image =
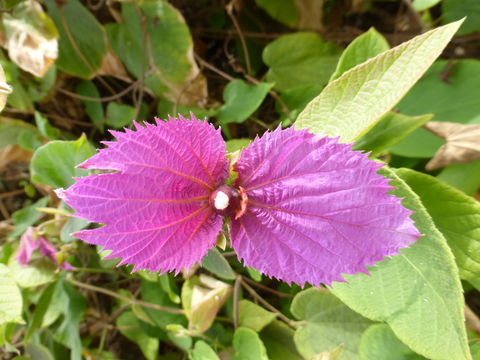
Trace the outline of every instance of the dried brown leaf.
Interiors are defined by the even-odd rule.
[[[32,155],[32,151],[27,150],[17,145],[9,145],[4,148],[0,149],[0,172],[5,171],[7,167],[17,163],[29,163],[31,159]]]
[[[8,94],[12,93],[12,88],[6,82],[5,74],[1,65],[0,66],[0,111],[2,111],[6,104]]]
[[[463,124],[448,122],[438,122],[432,121],[423,126],[428,130],[437,136],[445,140],[445,144],[441,146],[433,158],[426,165],[426,170],[431,170],[453,164],[460,163],[465,163],[480,160],[480,125],[474,124]]]
[[[127,73],[125,67],[111,49],[109,49],[104,57],[102,65],[100,69],[96,72],[96,76],[100,76],[107,75],[115,77],[126,82],[132,82],[132,80]]]

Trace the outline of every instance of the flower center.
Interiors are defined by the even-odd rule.
[[[220,186],[214,191],[212,193],[210,197],[210,203],[214,211],[220,215],[233,216],[237,219],[242,216],[245,212],[248,204],[248,199],[246,193],[240,186],[238,190],[233,187],[225,184]]]

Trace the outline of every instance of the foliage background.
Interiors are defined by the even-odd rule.
[[[476,0],[334,0],[140,1],[8,0],[2,2],[0,63],[13,90],[0,119],[0,235],[0,359],[237,359],[480,359],[480,213],[477,199],[480,182],[479,131],[475,124],[480,123],[480,2]],[[355,145],[388,163],[391,168],[408,168],[387,173],[399,188],[396,194],[409,198],[409,207],[419,209],[415,220],[428,230],[428,238],[405,257],[379,264],[379,273],[370,278],[361,276],[329,289],[303,289],[270,279],[240,265],[230,248],[211,251],[196,270],[176,277],[140,272],[131,275],[129,267],[114,268],[117,261],[101,259],[104,254],[70,236],[89,223],[68,216],[70,212],[51,190],[72,185],[72,177],[87,174],[73,166],[92,155],[100,141],[112,138],[105,129],[131,127],[133,118],[140,121],[177,114],[205,116],[221,127],[230,152],[240,149],[258,134],[278,126],[290,126],[306,106],[329,83],[354,66],[425,31],[467,16],[466,20],[444,52],[406,97]],[[39,255],[25,268],[14,260],[21,236],[32,225],[59,249],[57,262],[69,261],[76,269],[62,270]],[[430,121],[459,123],[460,141],[426,122]],[[431,162],[446,139],[450,147],[435,169]],[[413,276],[401,262],[413,261],[420,270]],[[465,315],[454,310],[463,306],[462,296],[466,300]],[[466,144],[472,150],[466,155],[458,149]]]

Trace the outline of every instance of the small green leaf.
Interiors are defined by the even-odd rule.
[[[438,4],[442,0],[413,0],[413,2],[412,4],[415,10],[419,11],[423,11],[428,9]],[[455,19],[456,20],[460,19],[462,17]],[[449,20],[447,23],[450,22]]]
[[[107,106],[107,112],[105,121],[108,126],[116,128],[121,128],[130,124],[135,120],[136,110],[133,106],[121,104],[118,104],[114,102],[110,102]]]
[[[401,141],[412,132],[433,118],[431,114],[413,117],[393,112],[389,112],[381,118],[379,122],[356,142],[353,147],[356,150],[362,150],[371,151],[374,156],[388,149]]]
[[[74,167],[94,154],[94,150],[87,140],[86,136],[82,135],[77,141],[52,141],[42,146],[35,151],[31,164],[31,175],[32,181],[50,186],[54,188],[67,188],[74,182],[73,177],[86,176],[89,172],[88,170],[80,169]]]
[[[25,206],[21,209],[16,211],[12,216],[13,223],[15,224],[14,228],[9,235],[10,238],[15,238],[21,236],[27,229],[30,226],[37,222],[43,215],[43,214],[36,209],[41,207],[45,207],[48,202],[48,198],[46,197],[40,199],[33,204],[29,206]]]
[[[39,142],[40,134],[36,128],[32,125],[23,121],[14,119],[0,118],[0,149],[5,147],[9,145],[17,144],[23,147],[21,143],[21,138],[24,136],[30,138],[36,139],[38,144]],[[27,149],[32,150],[29,146]]]
[[[239,138],[241,139],[234,139],[226,141],[226,145],[227,153],[232,153],[238,150],[240,150],[248,146],[251,142],[251,140],[249,139]]]
[[[267,355],[270,360],[282,360],[286,359],[291,360],[303,360],[296,348],[294,341],[294,331],[284,323],[277,320],[274,320],[260,332],[260,336],[267,350]]]
[[[106,35],[102,27],[93,15],[77,0],[67,0],[62,3],[62,6],[58,6],[54,0],[46,0],[45,3],[49,13],[55,23],[60,35],[59,42],[59,51],[58,58],[56,63],[59,69],[71,75],[86,79],[93,77],[96,72],[102,65],[107,49]]]
[[[339,359],[357,359],[358,355],[358,348],[362,332],[371,325],[371,321],[363,317],[350,309],[336,297],[319,289],[311,288],[298,293],[293,300],[291,307],[292,314],[299,320],[305,320],[306,324],[298,327],[294,337],[297,348],[302,355],[308,359],[319,353],[333,350],[343,343],[345,345]]]
[[[88,220],[83,219],[75,217],[71,216],[73,217],[69,217],[67,221],[63,226],[60,233],[60,238],[62,242],[70,242],[76,239],[75,237],[71,236],[71,234],[81,230],[87,227],[90,223]]]
[[[250,301],[244,299],[239,302],[239,322],[240,326],[246,327],[251,329],[257,332],[259,332],[276,318],[276,314],[268,311],[256,304]]]
[[[418,360],[427,359],[422,356],[415,353],[398,339],[388,325],[384,324],[376,324],[371,326],[363,333],[360,344],[360,360],[384,359],[395,360]]]
[[[256,5],[263,9],[274,19],[292,28],[297,26],[300,18],[300,14],[297,8],[295,0],[279,0],[275,1],[267,0],[255,0]]]
[[[231,358],[231,360],[268,360],[268,359],[265,347],[263,343],[256,332],[248,328],[240,327],[235,330],[233,341],[233,346],[236,352]]]
[[[326,41],[315,33],[309,32],[300,32],[282,36],[267,45],[263,52],[263,59],[266,65],[270,67],[266,77],[267,81],[274,83],[277,90],[284,91],[292,88],[309,85],[323,85],[327,84],[331,75],[335,69],[341,50],[335,44]]]
[[[192,360],[220,360],[220,359],[215,352],[208,344],[201,340],[196,342],[194,348],[192,352]]]
[[[380,172],[385,176],[395,180],[390,183],[397,188],[391,192],[395,195],[404,198],[403,205],[415,212],[411,216],[417,228],[424,236],[408,248],[402,250],[399,255],[383,260],[373,267],[369,267],[370,275],[360,274],[353,276],[345,274],[346,283],[334,283],[332,290],[344,303],[367,318],[386,322],[392,329],[398,338],[416,352],[426,357],[441,360],[470,360],[464,323],[462,289],[454,258],[443,236],[435,226],[431,218],[419,198],[407,184],[391,169],[384,167]]]
[[[35,111],[35,122],[37,126],[39,132],[45,137],[50,140],[55,140],[60,138],[61,134],[60,130],[52,126],[49,122],[47,118],[37,111]]]
[[[116,321],[116,325],[121,334],[130,340],[138,345],[147,360],[156,360],[159,349],[159,339],[157,338],[150,337],[142,331],[139,324],[139,320],[135,317],[134,313],[130,311],[126,311],[119,316]]]
[[[208,270],[222,279],[231,280],[235,279],[235,273],[232,269],[228,262],[220,252],[216,249],[212,248],[202,260],[202,267]]]
[[[462,279],[472,279],[480,277],[480,203],[472,197],[468,196],[431,176],[407,169],[399,169],[397,173],[419,197],[428,212],[432,218],[437,228],[445,237],[454,255]]]
[[[82,102],[85,107],[85,111],[86,113],[98,129],[103,132],[105,119],[104,111],[102,105],[101,101],[96,101],[82,100]],[[75,89],[77,94],[94,98],[100,98],[100,94],[94,83],[91,81],[82,81],[77,85]]]
[[[10,322],[23,323],[21,315],[22,313],[22,296],[19,289],[16,284],[11,273],[10,269],[3,264],[0,264],[0,325]]]
[[[58,342],[71,349],[71,360],[82,360],[82,344],[80,336],[80,322],[82,321],[86,306],[85,299],[81,293],[75,289],[68,283],[63,281],[58,284],[61,291],[55,294],[60,297],[61,310],[64,316],[64,320],[56,330],[53,338]]]
[[[43,345],[38,343],[32,343],[32,342],[27,345],[25,349],[27,354],[29,355],[31,359],[40,360],[55,360],[49,349]]]
[[[381,117],[393,107],[407,92],[440,54],[461,24],[461,21],[432,30],[381,54],[345,73],[339,78],[328,85],[317,98],[311,101],[299,116],[296,122],[296,128],[307,128],[312,132],[335,137],[339,135],[342,142],[350,142],[359,138],[377,123]]]
[[[256,111],[263,101],[273,85],[269,83],[260,83],[257,85],[251,85],[242,80],[234,80],[227,85],[224,91],[223,96],[225,103],[219,110],[216,115],[221,125],[225,125],[232,122],[241,123],[247,119]]]
[[[383,36],[373,28],[372,28],[355,39],[349,44],[340,57],[335,71],[330,80],[330,82],[340,77],[343,73],[377,55],[390,49],[389,44]]]
[[[56,281],[44,289],[36,305],[35,310],[32,317],[29,322],[28,327],[24,339],[25,343],[28,343],[30,338],[34,332],[42,326],[43,320],[46,314],[51,303],[52,298],[57,285]]]
[[[254,280],[258,282],[262,281],[262,273],[251,267],[247,267],[247,272],[248,272],[250,277]]]
[[[469,34],[480,30],[480,2],[477,0],[443,0],[442,5],[442,15],[441,19],[443,23],[447,23],[461,19],[466,17],[465,22],[459,30],[458,35],[464,35]]]

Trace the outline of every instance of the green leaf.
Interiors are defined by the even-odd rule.
[[[360,360],[384,359],[395,360],[420,360],[425,359],[423,356],[416,354],[398,339],[388,325],[384,324],[376,324],[369,327],[363,334],[360,344]]]
[[[458,35],[464,35],[469,34],[480,30],[480,2],[476,0],[443,0],[442,5],[442,15],[441,19],[443,23],[446,23],[458,20],[466,17],[465,22],[459,30]]]
[[[280,119],[284,127],[289,126],[296,120],[298,116],[308,103],[318,95],[321,91],[323,89],[323,85],[313,84],[311,85],[303,86],[286,90],[282,92],[280,96],[283,102],[288,109],[289,113],[288,114],[282,113],[283,108],[279,102],[276,103],[276,110],[281,114]]]
[[[133,106],[121,104],[118,104],[114,102],[110,102],[107,106],[107,112],[105,121],[108,126],[116,128],[121,128],[130,124],[135,120],[136,110]]]
[[[3,264],[0,264],[0,325],[10,322],[23,323],[21,315],[22,313],[22,297],[20,291],[15,282],[11,273],[10,269]]]
[[[216,248],[212,248],[202,260],[202,267],[203,267],[214,274],[223,279],[230,280],[235,280],[235,273],[232,269],[228,262],[220,252]]]
[[[231,360],[268,360],[265,347],[257,333],[252,330],[244,327],[240,327],[235,330],[233,341],[233,346],[235,349],[235,354],[231,358]]]
[[[247,119],[256,111],[263,101],[273,85],[269,83],[260,83],[257,85],[251,85],[242,80],[237,79],[228,83],[224,91],[223,96],[225,104],[220,108],[216,115],[221,125],[225,125],[232,122],[241,123]]]
[[[47,118],[37,111],[35,111],[35,122],[37,126],[39,132],[45,137],[50,140],[54,140],[59,139],[61,134],[60,130],[52,126],[49,122]]]
[[[442,0],[413,0],[413,2],[412,4],[415,10],[419,11],[423,11],[428,9],[438,4]],[[447,23],[450,22],[449,20]],[[456,19],[457,20],[461,18]]]
[[[296,348],[294,341],[294,331],[285,324],[277,320],[274,320],[260,332],[260,336],[267,350],[267,355],[270,360],[282,360],[286,359],[291,360],[303,360]]]
[[[242,138],[239,139],[234,139],[226,141],[226,145],[227,153],[232,153],[238,150],[240,150],[248,146],[251,142],[252,141],[250,139]]]
[[[263,281],[262,280],[262,273],[251,267],[247,267],[247,271],[250,277],[257,282]]]
[[[59,69],[71,75],[85,79],[91,78],[95,75],[96,71],[100,69],[107,51],[106,35],[102,27],[93,15],[77,0],[65,0],[60,7],[54,0],[46,0],[45,3],[49,13],[55,23],[60,35],[59,42],[59,51],[58,58],[56,63]]]
[[[266,310],[260,306],[250,301],[244,299],[239,302],[239,322],[240,326],[246,327],[251,329],[259,333],[263,328],[269,324],[276,318],[276,314]]]
[[[163,289],[159,282],[152,282],[141,279],[141,290],[142,300],[164,306],[175,308],[179,308],[177,304],[173,303],[170,299],[168,295]],[[186,325],[186,320],[184,316],[176,314],[169,313],[162,311],[149,308],[144,308],[145,312],[156,325],[162,329],[166,329],[167,324],[175,324]]]
[[[390,49],[390,47],[386,39],[378,32],[373,28],[369,30],[352,41],[343,52],[339,60],[335,71],[330,80],[330,82],[340,77],[343,73],[377,55]]]
[[[416,352],[428,358],[439,360],[470,360],[464,323],[462,290],[454,258],[443,236],[435,226],[430,216],[413,190],[391,169],[384,167],[381,172],[385,176],[395,180],[390,183],[397,188],[391,193],[404,199],[402,205],[414,211],[412,217],[418,230],[425,235],[408,248],[402,250],[399,255],[383,260],[373,267],[369,267],[370,275],[360,274],[354,276],[346,275],[344,277],[348,283],[335,283],[332,290],[344,303],[364,316],[373,320],[383,321],[390,325],[397,337]]]
[[[54,274],[57,267],[50,259],[43,257],[35,259],[28,264],[30,265],[24,266],[20,265],[14,257],[12,257],[8,265],[16,282],[20,287],[25,288],[35,287],[41,285],[51,282],[54,278]]]
[[[381,117],[393,107],[407,92],[440,54],[462,22],[456,22],[430,31],[381,54],[345,73],[339,78],[328,85],[317,98],[310,102],[299,116],[296,122],[296,128],[306,128],[315,133],[319,133],[330,136],[340,136],[341,142],[350,142],[359,138],[377,123]]]
[[[215,352],[208,344],[201,340],[196,342],[194,348],[192,352],[192,360],[220,360],[220,359]]]
[[[10,238],[15,238],[22,235],[27,229],[30,226],[37,222],[44,214],[35,209],[46,206],[48,202],[48,197],[43,197],[33,204],[29,206],[25,206],[21,209],[13,213],[12,218],[13,222],[15,225],[13,230],[9,235]]]
[[[362,332],[371,325],[371,321],[363,317],[350,309],[335,296],[322,290],[314,288],[310,288],[297,294],[293,300],[291,307],[291,312],[297,319],[305,321],[305,325],[299,326],[295,333],[294,339],[298,350],[305,358],[310,358],[319,353],[333,350],[341,344],[345,344],[343,350],[339,359],[358,359],[358,348]]]
[[[270,67],[266,77],[267,81],[275,83],[275,89],[282,91],[297,87],[309,85],[324,85],[328,83],[329,79],[335,68],[341,49],[331,42],[327,42],[315,33],[307,32],[299,32],[282,36],[267,45],[263,52],[263,59],[266,65]]]
[[[88,220],[83,219],[75,217],[71,216],[73,217],[69,217],[67,221],[63,226],[60,233],[60,238],[62,242],[70,242],[75,240],[76,238],[70,235],[87,227],[90,223]]]
[[[105,119],[104,112],[101,101],[96,101],[82,100],[82,102],[85,107],[85,111],[86,113],[98,129],[103,132]],[[75,89],[77,94],[94,98],[100,98],[100,94],[94,83],[91,81],[82,81],[77,85]]]
[[[42,326],[43,320],[46,314],[51,303],[51,301],[57,285],[56,281],[55,283],[50,284],[46,289],[44,289],[36,305],[33,315],[28,324],[28,327],[24,339],[25,343],[28,343],[30,338],[34,332]]]
[[[401,141],[412,132],[433,118],[431,114],[413,117],[393,112],[389,112],[381,118],[377,124],[354,144],[353,148],[356,150],[364,150],[371,151],[374,156],[388,149]]]
[[[48,348],[41,344],[37,343],[32,343],[32,342],[27,345],[25,349],[27,354],[29,355],[31,359],[40,360],[55,360]]]
[[[181,13],[165,0],[158,1],[147,1],[139,3],[140,15],[144,17],[145,31],[142,27],[142,21],[133,3],[122,3],[122,23],[109,25],[106,29],[115,52],[133,75],[139,79],[146,73],[145,84],[153,93],[179,105],[194,105],[198,106],[203,103],[207,95],[206,81],[194,60],[193,51],[193,43],[190,31]],[[148,37],[144,38],[147,31]]]
[[[172,116],[177,117],[177,114],[181,115],[185,117],[190,117],[190,112],[193,112],[196,117],[201,120],[215,116],[217,110],[216,108],[204,109],[199,107],[193,106],[187,106],[173,103],[169,101],[165,100],[159,100],[157,107],[157,114],[159,118],[163,119],[167,119],[169,115]]]
[[[472,195],[476,194],[480,186],[480,161],[475,161],[475,162],[450,165],[444,168],[437,176],[438,179],[462,191],[468,195]]]
[[[42,146],[36,150],[32,159],[30,169],[32,181],[50,186],[54,188],[66,188],[73,184],[73,177],[85,176],[90,172],[87,170],[74,168],[79,164],[94,154],[94,149],[89,143],[85,135],[82,135],[77,141],[52,141]]]
[[[466,124],[480,124],[480,99],[476,93],[480,85],[480,61],[467,59],[450,62],[443,60],[436,61],[432,67],[419,82],[415,85],[398,106],[399,111],[405,114],[414,116],[429,113],[434,114],[433,120],[455,122]],[[392,153],[403,156],[424,158],[432,157],[443,143],[441,139],[424,129],[418,129],[402,142],[391,149]]]
[[[471,197],[431,176],[407,169],[399,169],[397,174],[418,196],[431,217],[436,227],[445,237],[454,255],[462,279],[472,279],[480,276],[480,203]]]
[[[82,360],[82,343],[79,333],[80,331],[79,326],[86,308],[85,299],[81,293],[75,289],[68,283],[63,281],[59,283],[61,291],[57,294],[61,297],[61,310],[64,316],[64,320],[57,330],[55,331],[54,338],[56,341],[71,349],[71,360]]]
[[[297,26],[300,18],[300,14],[298,9],[294,0],[278,0],[274,1],[268,0],[255,0],[256,5],[263,9],[274,19],[292,28]]]
[[[157,355],[159,350],[159,339],[157,338],[149,337],[146,333],[142,331],[139,324],[139,320],[136,318],[134,313],[130,311],[126,311],[119,316],[116,321],[116,325],[121,334],[130,340],[138,345],[147,360],[153,360],[157,359]]]
[[[20,120],[4,118],[0,118],[0,149],[6,147],[6,146],[15,144],[23,146],[20,144],[20,140],[23,136],[37,139],[37,143],[40,136],[38,130],[34,126],[30,124]],[[32,148],[27,148],[30,150]]]

